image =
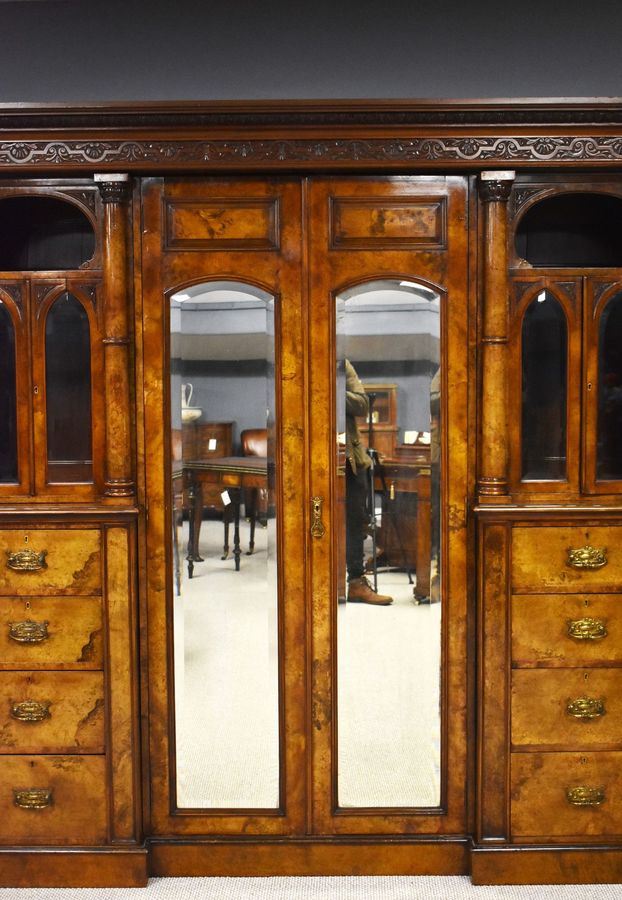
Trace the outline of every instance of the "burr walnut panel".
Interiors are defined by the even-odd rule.
[[[166,206],[166,249],[209,250],[239,249],[276,250],[279,246],[279,203],[277,198],[263,200],[255,198],[212,199],[208,202],[168,202]]]
[[[446,204],[444,199],[393,199],[382,203],[378,197],[369,199],[336,197],[330,197],[330,245],[332,249],[443,249],[446,245]]]
[[[107,835],[106,775],[105,758],[101,756],[58,755],[42,756],[7,756],[2,758],[2,784],[0,788],[0,819],[3,823],[1,839],[3,843],[34,845],[89,845],[105,843]]]
[[[622,596],[614,594],[517,594],[512,597],[512,658],[514,667],[532,666],[545,667],[567,666],[622,665]]]
[[[511,824],[513,836],[518,839],[544,836],[551,839],[577,837],[582,841],[610,836],[622,834],[622,752],[584,752],[578,751],[554,753],[512,753],[511,758]]]
[[[578,669],[515,670],[512,675],[511,741],[514,748],[536,747],[562,749],[575,749],[622,745],[622,669]]]
[[[0,676],[0,753],[104,753],[104,673],[92,672],[56,672],[22,673],[2,672]]]
[[[588,526],[514,527],[512,534],[512,583],[515,591],[540,593],[551,590],[558,592],[616,592],[622,587],[622,550],[620,546],[622,531],[619,527]]]
[[[50,529],[12,530],[0,530],[0,595],[60,595],[67,594],[90,595],[98,594],[101,589],[101,561],[100,532],[96,529],[72,529],[54,530]],[[23,563],[19,555],[25,551],[29,557]]]
[[[103,667],[102,644],[102,617],[101,602],[99,598],[48,597],[23,599],[14,597],[0,599],[0,669],[20,670],[55,669],[98,669]],[[16,640],[14,635],[20,624],[29,622],[46,623],[44,640],[31,642]]]

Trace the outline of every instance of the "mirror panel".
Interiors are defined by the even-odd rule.
[[[600,319],[598,357],[598,422],[597,445],[597,480],[622,480],[622,357],[620,350],[622,343],[622,292],[616,294],[608,301]]]
[[[277,809],[280,801],[278,625],[278,597],[276,563],[277,528],[274,453],[274,298],[250,285],[231,282],[207,282],[176,293],[170,299],[170,363],[172,539],[177,807],[200,809]]]
[[[45,328],[45,347],[48,483],[82,483],[92,481],[91,357],[90,348],[90,328],[87,314],[81,303],[70,292],[64,292],[52,305],[47,314]]]
[[[2,424],[2,429],[0,433],[0,483],[16,483],[18,479],[17,446],[17,411],[16,388],[16,362],[15,329],[10,315],[5,305],[0,300],[0,420]]]
[[[568,339],[566,318],[559,302],[549,290],[542,290],[530,303],[524,315],[522,329],[522,480],[564,480],[567,476],[567,355]]]
[[[337,509],[338,805],[342,808],[428,808],[440,805],[441,720],[440,715],[441,627],[440,544],[440,465],[441,299],[439,293],[414,281],[387,280],[370,282],[342,293],[336,300],[337,367],[336,396],[337,449],[336,458]]]

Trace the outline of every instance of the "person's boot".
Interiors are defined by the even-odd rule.
[[[376,592],[365,577],[361,577],[353,579],[348,582],[348,594],[347,598],[348,602],[365,603],[375,605],[390,605],[393,601],[393,597],[387,595],[383,595]]]

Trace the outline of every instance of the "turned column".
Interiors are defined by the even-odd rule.
[[[104,299],[104,341],[106,412],[106,468],[105,495],[118,497],[133,496],[135,489],[132,470],[132,457],[130,415],[130,378],[129,297],[130,293],[128,256],[130,183],[128,174],[97,174],[93,177],[99,188],[104,208],[103,265]]]
[[[478,487],[479,503],[503,503],[509,501],[508,470],[508,450],[509,440],[507,415],[508,401],[508,283],[507,260],[507,203],[515,175],[514,171],[489,171],[480,173],[479,190],[484,212],[483,310],[481,347],[482,383],[480,456]]]

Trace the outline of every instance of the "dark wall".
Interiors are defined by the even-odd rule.
[[[312,0],[281,2],[249,0],[170,0],[152,3],[129,0],[0,0],[0,102],[73,102],[216,99],[580,97],[621,95],[619,42],[622,6],[617,0],[554,2],[547,0],[495,4],[481,0],[461,4],[444,0]]]

